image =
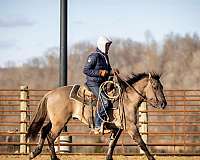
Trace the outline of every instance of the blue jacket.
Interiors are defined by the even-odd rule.
[[[108,55],[102,53],[97,47],[96,52],[92,53],[89,55],[86,63],[84,67],[83,72],[86,76],[86,84],[89,86],[100,86],[101,83],[108,80],[109,75],[105,77],[103,77],[99,76],[99,70],[107,70],[110,74],[112,70],[112,69],[110,65]]]

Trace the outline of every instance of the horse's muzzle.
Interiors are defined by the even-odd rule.
[[[166,101],[160,101],[162,102],[152,103],[151,103],[154,108],[163,109],[166,107],[167,103]]]
[[[166,101],[162,101],[164,102],[161,102],[158,104],[158,108],[164,109],[166,107],[167,103]]]

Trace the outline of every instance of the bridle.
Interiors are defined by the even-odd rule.
[[[137,93],[144,101],[153,106],[154,106],[150,100],[149,100],[141,93],[133,86],[131,85],[123,79],[121,78],[120,78],[125,84],[126,82],[126,86],[127,85]],[[118,76],[119,78],[119,74],[116,72],[114,72],[114,76]],[[152,84],[149,78],[149,82],[150,82],[152,88],[153,88]]]

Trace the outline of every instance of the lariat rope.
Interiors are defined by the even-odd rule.
[[[99,117],[103,122],[107,122],[111,123],[115,120],[111,121],[109,121],[109,117],[105,108],[103,101],[101,97],[102,96],[108,100],[115,100],[119,98],[119,102],[120,104],[120,99],[122,90],[119,84],[113,81],[106,81],[102,83],[99,88],[98,100],[97,101],[97,113]],[[117,94],[112,96],[108,94],[106,90],[105,89],[107,84],[114,85],[114,89],[116,87],[118,91],[118,93]],[[102,105],[100,106],[104,108],[103,109],[108,120],[104,120],[99,113],[99,102],[100,100]]]
[[[107,99],[110,100],[114,100],[118,98],[121,94],[121,88],[119,84],[113,81],[107,81],[103,82],[100,86],[100,93],[102,91],[104,94],[102,96]],[[105,90],[106,87],[104,87],[108,84],[110,83],[111,86],[113,83],[114,87],[115,87],[119,90],[117,94],[118,95],[112,96],[106,93],[108,92],[106,91]],[[104,96],[105,93],[106,96]]]

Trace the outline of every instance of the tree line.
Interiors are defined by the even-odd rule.
[[[119,68],[121,76],[125,77],[132,73],[147,72],[154,71],[162,74],[162,81],[165,89],[198,89],[200,84],[200,57],[199,59],[200,51],[200,38],[198,34],[187,34],[183,36],[177,34],[171,33],[166,36],[162,42],[155,41],[150,35],[145,42],[139,42],[128,39],[114,38],[110,51],[110,62],[113,68]],[[0,69],[0,75],[1,79],[0,88],[16,88],[22,85],[27,85],[31,88],[40,88],[49,89],[58,87],[59,67],[59,48],[54,47],[47,50],[42,57],[36,57],[28,60],[20,66],[14,65],[12,62],[8,63],[6,67]],[[96,46],[95,44],[87,41],[83,41],[73,45],[69,50],[68,61],[68,84],[78,83],[83,84],[85,80],[85,77],[82,71],[88,55],[95,50]]]

